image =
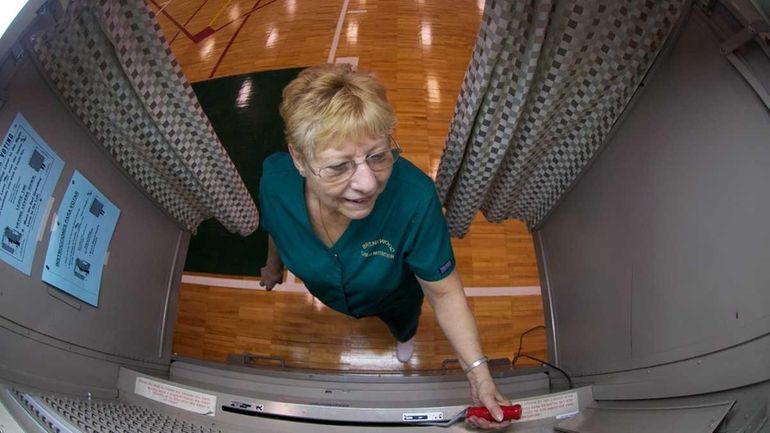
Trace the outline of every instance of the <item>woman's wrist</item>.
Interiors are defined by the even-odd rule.
[[[481,356],[467,365],[463,370],[466,375],[475,369],[479,367],[488,363],[489,359],[485,356]]]
[[[283,263],[280,259],[276,257],[275,259],[268,257],[267,261],[266,259],[265,267],[271,270],[278,272],[282,272],[284,267]]]
[[[467,379],[475,383],[479,383],[486,380],[492,381],[491,373],[486,362],[485,362],[472,369],[465,373]]]

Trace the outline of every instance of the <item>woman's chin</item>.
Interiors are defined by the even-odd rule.
[[[352,220],[357,220],[366,218],[372,211],[373,206],[345,206],[341,209],[341,213],[348,218]]]

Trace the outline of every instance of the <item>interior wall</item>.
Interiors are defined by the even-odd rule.
[[[41,281],[43,263],[50,236],[50,216],[42,240],[38,244],[30,277],[2,262],[0,268],[0,375],[9,380],[28,381],[38,377],[38,382],[94,384],[115,387],[118,364],[131,365],[135,368],[166,370],[170,359],[172,330],[184,257],[190,234],[184,231],[133,184],[61,102],[45,81],[27,53],[6,85],[7,101],[0,109],[0,131],[6,132],[17,112],[21,112],[37,132],[64,161],[65,165],[54,192],[55,201],[51,213],[57,210],[74,170],[78,170],[122,211],[109,246],[109,259],[103,270],[98,308],[80,301]]]
[[[770,211],[770,113],[740,74],[720,55],[719,42],[700,12],[692,13],[670,50],[660,58],[636,100],[603,150],[580,180],[536,232],[543,285],[554,325],[556,357],[562,367],[578,376],[597,375],[664,365],[734,348],[744,344],[753,345],[753,350],[722,361],[719,387],[740,386],[738,382],[770,379],[770,345],[767,337],[770,330],[770,231],[766,227]],[[725,379],[751,363],[754,376],[732,381]],[[692,367],[678,372],[685,382]],[[631,381],[645,382],[643,374]]]

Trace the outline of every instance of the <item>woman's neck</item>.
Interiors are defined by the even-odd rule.
[[[324,206],[322,202],[318,201],[319,213],[325,223],[337,226],[347,226],[351,220],[347,217],[335,209],[331,209],[325,206]]]
[[[324,205],[322,201],[312,192],[308,191],[306,198],[309,209],[312,209],[311,216],[311,222],[316,233],[324,242],[328,246],[332,246],[342,235],[350,223],[350,219],[335,209],[332,209]]]

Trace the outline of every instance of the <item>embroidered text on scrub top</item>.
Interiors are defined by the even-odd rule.
[[[361,246],[362,250],[360,254],[364,257],[380,256],[389,259],[394,259],[396,250],[388,240],[382,239],[383,238],[365,242]]]

